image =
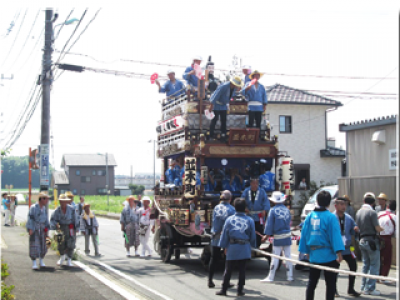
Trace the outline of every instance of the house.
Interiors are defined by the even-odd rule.
[[[339,178],[339,190],[340,194],[348,194],[357,210],[362,204],[363,195],[369,191],[377,195],[381,192],[385,193],[389,199],[398,199],[396,196],[396,179],[398,151],[397,146],[397,133],[396,131],[397,115],[390,116],[348,123],[339,125],[339,130],[346,133],[346,171],[343,177]]]
[[[54,172],[52,177],[51,184],[52,187],[57,186],[60,195],[66,191],[70,191],[75,195],[107,195],[107,179],[106,174],[108,174],[108,188],[110,195],[114,195],[114,190],[115,184],[114,179],[115,171],[114,169],[117,165],[113,154],[65,154],[62,158],[61,167],[65,170]]]
[[[271,137],[277,134],[279,143],[279,151],[283,152],[293,158],[295,173],[295,190],[304,177],[308,186],[310,181],[315,181],[319,186],[322,182],[325,184],[330,183],[337,184],[337,179],[341,174],[341,162],[345,156],[345,151],[335,147],[334,139],[328,139],[327,134],[327,114],[332,111],[343,105],[340,102],[304,91],[279,84],[266,88],[268,97],[267,118],[272,126],[271,133]]]

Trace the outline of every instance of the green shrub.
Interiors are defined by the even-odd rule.
[[[1,264],[1,281],[2,279],[1,288],[1,299],[4,300],[10,300],[15,299],[15,296],[11,294],[11,292],[14,288],[14,285],[7,286],[4,282],[5,279],[8,275],[9,277],[8,269],[8,265],[2,261]]]

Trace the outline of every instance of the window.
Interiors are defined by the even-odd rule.
[[[97,191],[99,195],[106,195],[107,193],[107,189],[103,188],[98,188]]]
[[[89,176],[81,176],[81,182],[91,182],[91,177]]]
[[[106,175],[106,171],[104,170],[98,170],[97,173],[98,176],[105,176]]]
[[[292,123],[291,116],[279,116],[279,129],[280,133],[292,133]]]
[[[80,195],[85,195],[85,191],[86,190],[82,189]]]
[[[96,170],[93,170],[92,173],[93,176],[97,175],[96,174]]]
[[[72,191],[74,195],[77,195],[77,190],[76,189],[72,189],[74,190]]]
[[[80,176],[80,170],[76,170],[76,172],[75,172],[77,176]]]

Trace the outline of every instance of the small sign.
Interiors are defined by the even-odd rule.
[[[40,145],[40,186],[49,186],[49,145],[47,144],[44,144]]]
[[[257,144],[259,135],[259,129],[230,129],[229,138],[229,145],[253,145]]]
[[[397,149],[390,149],[389,152],[389,170],[396,170],[397,168]]]
[[[185,188],[185,198],[188,199],[193,199],[196,194],[196,158],[192,157],[185,157],[185,176],[184,180]]]

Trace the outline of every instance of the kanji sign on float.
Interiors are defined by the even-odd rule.
[[[190,199],[194,198],[196,194],[196,158],[192,157],[185,157],[185,176],[184,180],[185,186],[185,198]]]

